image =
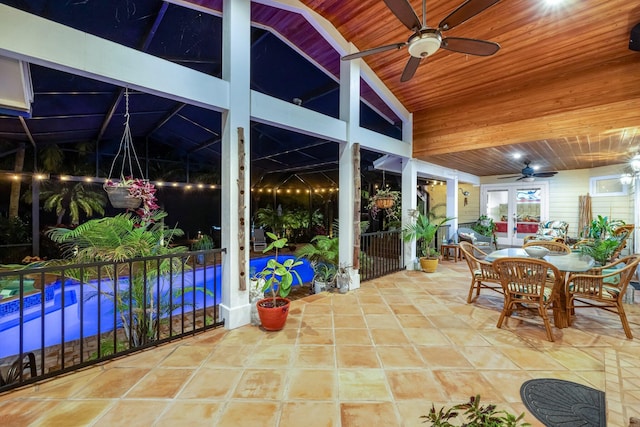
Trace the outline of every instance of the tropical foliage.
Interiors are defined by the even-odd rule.
[[[401,214],[402,210],[401,203],[401,191],[390,190],[388,187],[377,189],[375,194],[369,198],[366,208],[370,211],[372,219],[377,219],[380,214],[384,214],[385,223],[383,228],[387,229],[390,227],[398,227],[401,223]],[[392,206],[385,208],[380,208],[377,203],[378,199],[386,199],[389,198],[393,200]]]
[[[136,209],[135,212],[141,217],[143,221],[148,221],[152,218],[155,211],[159,209],[159,208],[155,194],[157,190],[154,185],[145,179],[134,178],[129,176],[130,177],[124,177],[119,180],[107,180],[104,185],[106,187],[123,187],[128,189],[129,196],[136,198],[141,199],[142,203],[140,208]]]
[[[339,239],[323,235],[318,235],[313,238],[309,244],[305,245],[296,251],[296,255],[300,258],[305,258],[309,260],[314,271],[314,277],[321,281],[329,283],[334,281],[338,270],[339,260]]]
[[[79,225],[81,214],[84,214],[88,219],[96,214],[103,216],[105,212],[105,207],[107,202],[106,197],[102,192],[95,191],[86,187],[80,182],[73,185],[66,184],[52,183],[53,187],[44,190],[40,192],[40,199],[43,200],[43,210],[53,212],[57,215],[57,224],[63,224],[64,219],[68,216],[71,226]],[[24,202],[31,203],[31,192],[26,192],[23,198]]]
[[[257,210],[254,215],[254,226],[268,229],[277,235],[282,235],[290,241],[294,242],[302,236],[306,230],[316,226],[322,225],[323,216],[317,209],[311,212],[304,209],[296,209],[292,210],[284,209],[274,209],[271,207],[265,207]]]
[[[598,239],[603,239],[614,234],[615,229],[626,224],[623,220],[611,220],[606,216],[597,215],[597,218],[592,220],[587,231],[587,238]]]
[[[67,260],[51,262],[49,264],[74,263],[87,263],[101,261],[114,262],[97,270],[89,268],[64,270],[71,276],[89,283],[99,275],[106,279],[96,291],[113,301],[127,338],[135,347],[155,339],[158,334],[161,319],[177,306],[169,301],[178,301],[179,293],[197,290],[191,287],[174,290],[172,298],[168,291],[154,292],[152,286],[162,277],[188,268],[181,257],[156,258],[136,261],[137,258],[174,254],[185,252],[187,248],[180,246],[170,246],[172,238],[183,235],[182,229],[168,229],[160,220],[167,216],[164,211],[156,211],[150,221],[144,221],[135,215],[128,213],[87,221],[74,229],[54,228],[46,232],[50,238],[61,245]],[[130,276],[129,285],[121,283],[120,278]],[[132,259],[131,269],[127,264],[117,264]]]
[[[277,297],[286,298],[288,295],[294,282],[294,278],[297,279],[298,283],[303,284],[298,272],[293,269],[303,263],[297,259],[289,258],[281,262],[278,259],[278,250],[288,245],[286,237],[280,238],[272,232],[266,232],[267,236],[272,240],[263,252],[265,253],[275,249],[275,254],[273,258],[270,258],[264,268],[255,275],[259,283],[261,278],[265,281],[261,292],[271,292],[273,307],[276,307],[276,301]]]
[[[476,232],[481,235],[490,237],[493,236],[497,228],[492,218],[491,218],[486,215],[481,215],[474,225],[473,223],[471,228]]]
[[[432,245],[438,230],[443,224],[455,218],[448,217],[437,219],[431,219],[429,215],[418,213],[414,222],[405,225],[403,229],[403,237],[404,241],[408,242],[416,240],[420,257],[434,258],[437,256],[438,252]]]
[[[435,427],[454,427],[458,426],[475,427],[515,427],[519,426],[524,427],[530,426],[530,424],[523,421],[524,413],[517,416],[503,410],[498,411],[496,405],[487,405],[485,406],[480,404],[480,395],[476,395],[471,397],[468,403],[456,405],[450,408],[441,408],[437,411],[433,403],[428,415],[424,415],[420,417],[424,419],[423,423],[431,422],[430,426]],[[458,420],[455,425],[450,422]]]
[[[616,228],[625,225],[625,222],[621,220],[611,220],[606,216],[597,215],[597,218],[592,220],[587,231],[588,240],[580,242],[579,249],[581,253],[591,256],[598,264],[603,265],[607,263],[616,251],[622,242],[624,236],[616,236],[615,233]]]

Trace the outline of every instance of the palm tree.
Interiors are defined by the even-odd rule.
[[[10,193],[9,214],[10,218],[14,217],[18,217],[19,213],[19,205],[21,186],[21,180],[12,181]],[[24,167],[25,153],[25,144],[20,144],[16,152],[14,166],[14,171],[17,173],[21,173]]]
[[[104,215],[107,202],[106,197],[101,190],[100,192],[85,188],[84,183],[77,183],[71,187],[64,184],[55,184],[54,188],[49,190],[45,190],[40,193],[40,199],[44,200],[43,209],[46,211],[54,211],[57,216],[57,224],[62,224],[65,216],[69,214],[70,220],[70,224],[73,226],[80,224],[80,212],[89,218],[95,214]],[[31,192],[29,191],[24,195],[23,200],[28,203],[31,203]]]
[[[184,235],[183,231],[177,228],[169,229],[162,220],[167,216],[166,212],[157,210],[150,221],[145,222],[135,215],[130,213],[120,214],[115,216],[89,220],[74,229],[54,228],[47,232],[47,236],[60,245],[68,259],[64,263],[86,263],[107,261],[115,263],[100,268],[100,273],[111,279],[98,289],[101,294],[113,300],[128,340],[136,347],[157,338],[162,317],[176,308],[178,292],[188,292],[194,290],[193,285],[179,290],[174,290],[174,300],[166,293],[155,294],[149,290],[150,284],[156,283],[158,278],[189,267],[178,257],[161,259],[158,264],[152,259],[134,262],[130,270],[117,263],[137,258],[181,253],[186,251],[187,247],[170,245],[173,237]],[[91,268],[65,270],[69,276],[89,282],[87,275],[96,274]],[[130,286],[126,289],[118,289],[116,277],[131,274]],[[51,261],[50,264],[60,264],[60,261]]]

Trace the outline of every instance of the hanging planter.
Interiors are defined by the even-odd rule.
[[[105,183],[104,189],[108,196],[109,200],[113,207],[117,208],[132,209],[136,209],[142,204],[142,199],[138,197],[134,197],[130,195],[130,187],[122,186],[107,186]]]
[[[390,196],[380,196],[375,199],[375,204],[377,208],[382,209],[388,209],[393,207],[395,203],[394,197]]]
[[[125,127],[118,151],[112,163],[108,178],[104,183],[103,188],[107,194],[112,207],[134,210],[141,216],[143,220],[150,218],[154,211],[158,209],[155,195],[156,189],[148,180],[144,178],[140,164],[136,154],[132,139],[129,120],[130,119],[128,89],[125,89]],[[111,179],[115,165],[121,160],[120,179]],[[135,164],[141,178],[135,178],[133,175],[133,168]],[[129,175],[125,177],[125,166]]]
[[[391,190],[387,187],[383,188],[377,189],[375,194],[369,198],[369,202],[367,206],[371,214],[371,218],[375,220],[381,212],[384,213],[385,224],[384,229],[388,229],[390,227],[396,227],[400,225],[401,211],[401,194],[399,191]]]

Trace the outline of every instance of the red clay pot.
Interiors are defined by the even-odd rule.
[[[288,315],[290,304],[290,300],[278,297],[276,300],[276,307],[273,307],[273,298],[265,298],[260,300],[256,303],[259,316],[264,329],[270,331],[277,331],[283,329]]]

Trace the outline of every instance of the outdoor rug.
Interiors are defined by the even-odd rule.
[[[605,392],[576,383],[558,379],[544,378],[526,381],[521,387],[520,392],[523,402],[532,415],[549,427],[578,427],[583,426],[606,427],[606,411]]]

